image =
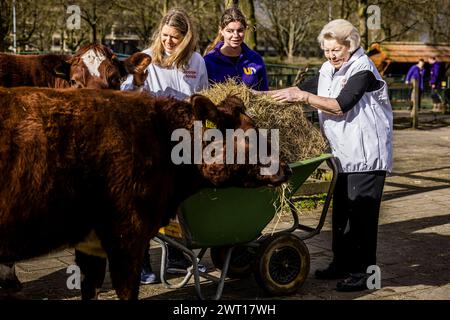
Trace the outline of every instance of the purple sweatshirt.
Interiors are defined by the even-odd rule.
[[[266,70],[264,62],[261,56],[243,43],[241,44],[242,52],[235,63],[231,59],[220,52],[220,48],[223,46],[224,42],[222,41],[217,44],[213,50],[207,53],[204,57],[209,80],[213,83],[218,83],[226,81],[227,78],[237,78],[250,88],[261,91],[268,91],[268,83]]]
[[[424,89],[424,83],[423,79],[424,71],[424,67],[421,71],[420,69],[417,65],[413,65],[409,70],[406,76],[405,81],[409,83],[410,83],[412,79],[417,79],[419,83],[419,87],[421,91],[422,90]]]
[[[443,62],[434,62],[430,67],[430,79],[429,81],[430,85],[435,84],[437,88],[439,85],[440,87],[440,82],[442,81],[443,75],[443,70],[444,66]]]

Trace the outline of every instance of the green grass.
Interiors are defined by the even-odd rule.
[[[310,211],[316,209],[324,204],[326,199],[327,195],[326,193],[321,193],[323,194],[319,194],[310,196],[302,196],[296,197],[292,200],[296,208],[299,212]]]
[[[318,168],[311,174],[309,178],[324,181],[331,181],[332,179],[332,175],[333,175],[331,170],[324,169],[320,168]]]

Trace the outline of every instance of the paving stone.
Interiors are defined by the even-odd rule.
[[[24,262],[18,263],[18,267],[25,271],[26,272],[30,272],[48,269],[59,268],[66,267],[66,264],[62,262],[55,258],[47,259],[41,258],[43,259],[37,259],[29,260]]]
[[[450,284],[446,286],[426,288],[426,289],[409,292],[404,296],[408,298],[408,299],[427,300],[449,300],[450,298]]]

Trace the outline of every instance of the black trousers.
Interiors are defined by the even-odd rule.
[[[367,267],[376,264],[376,256],[379,213],[386,172],[384,171],[371,171],[373,172],[355,173],[339,173],[333,197],[332,228],[332,248],[334,256],[333,260],[337,267],[345,271],[356,273],[366,273]]]

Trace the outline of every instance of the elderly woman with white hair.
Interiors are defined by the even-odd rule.
[[[386,173],[392,170],[392,132],[393,126],[391,106],[389,100],[387,86],[374,65],[360,46],[360,36],[357,29],[348,21],[341,19],[336,19],[324,26],[318,37],[319,42],[327,60],[322,66],[318,77],[297,87],[293,87],[267,92],[279,102],[302,101],[318,109],[320,126],[328,140],[333,154],[340,162],[338,177],[333,197],[332,230],[332,239],[333,261],[326,269],[316,270],[315,277],[321,279],[342,279],[337,284],[337,291],[359,291],[367,289],[368,267],[376,264],[376,254],[379,212]]]

